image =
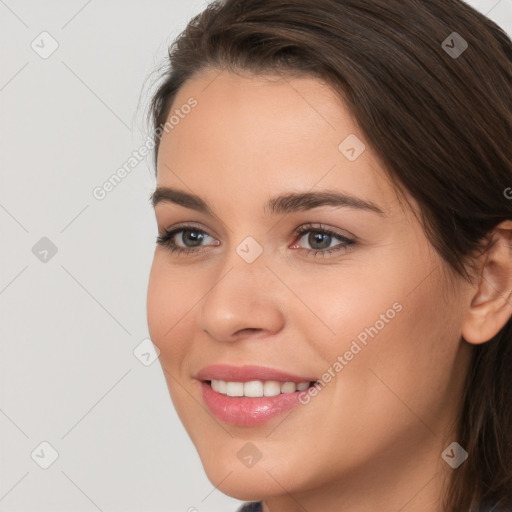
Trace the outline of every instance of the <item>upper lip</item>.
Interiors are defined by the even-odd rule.
[[[248,382],[254,380],[286,382],[295,382],[295,383],[316,381],[316,377],[306,376],[300,376],[279,370],[267,367],[251,365],[238,366],[234,366],[223,364],[216,364],[204,367],[196,374],[196,379],[204,381],[213,379],[234,382]]]

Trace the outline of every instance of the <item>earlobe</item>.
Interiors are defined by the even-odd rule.
[[[507,219],[494,228],[490,235],[494,243],[480,258],[478,277],[476,285],[477,289],[473,289],[473,295],[462,325],[462,337],[471,344],[480,344],[489,341],[503,328],[512,315],[512,221]]]

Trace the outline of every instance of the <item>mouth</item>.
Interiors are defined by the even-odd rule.
[[[300,382],[268,380],[255,380],[243,382],[235,381],[228,381],[216,379],[202,381],[217,393],[231,397],[246,397],[251,398],[272,397],[284,394],[291,394],[297,392],[303,391],[317,384],[320,381],[304,381]]]
[[[313,375],[288,373],[288,371],[274,368],[252,365],[237,366],[222,364],[218,364],[204,367],[195,374],[196,383],[200,386],[199,392],[207,409],[219,420],[229,424],[246,427],[260,425],[304,403],[301,399],[308,389],[319,382]]]
[[[309,388],[319,381],[303,381],[298,383],[290,381],[249,381],[243,382],[212,379],[208,380],[198,381],[203,401],[209,411],[219,420],[227,424],[243,427],[254,427],[265,423],[304,403],[300,399],[302,393],[306,393]]]

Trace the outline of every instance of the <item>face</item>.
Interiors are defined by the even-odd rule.
[[[373,478],[376,486],[406,469],[424,483],[439,470],[440,454],[453,439],[451,429],[458,406],[469,353],[460,340],[463,284],[455,279],[448,284],[446,267],[427,240],[413,212],[398,197],[374,151],[344,103],[329,87],[311,76],[281,80],[267,76],[241,76],[209,69],[184,84],[170,112],[179,118],[163,136],[158,156],[157,187],[164,191],[155,195],[155,212],[161,243],[156,246],[148,287],[147,310],[150,336],[160,351],[160,359],[174,406],[198,451],[208,477],[224,493],[246,501],[291,492],[306,494],[344,480],[353,489]]]

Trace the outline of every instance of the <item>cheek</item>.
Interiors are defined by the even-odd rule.
[[[441,280],[443,274],[438,270],[417,286],[428,273],[405,263],[399,272],[388,269],[388,274],[374,287],[370,296],[364,301],[361,294],[353,301],[345,303],[346,308],[337,325],[342,335],[331,352],[331,362],[336,361],[338,355],[348,355],[346,363],[335,379],[336,383],[331,389],[334,403],[343,404],[353,412],[351,429],[356,423],[359,430],[371,433],[371,426],[378,422],[387,426],[381,442],[385,443],[390,431],[422,427],[418,418],[435,429],[435,424],[443,418],[447,403],[457,397],[461,385],[456,380],[458,360],[457,356],[460,346],[460,313],[455,295],[450,302],[443,292]],[[345,412],[332,409],[333,423],[345,424],[340,419]]]
[[[165,256],[156,252],[150,272],[147,294],[147,318],[148,328],[151,339],[160,351],[159,359],[171,398],[177,413],[184,424],[188,426],[187,415],[190,407],[194,408],[195,401],[190,399],[189,393],[185,392],[183,385],[185,381],[187,352],[192,343],[193,333],[190,320],[197,297],[201,296],[189,284],[191,280],[183,278],[179,271],[167,264]]]
[[[440,271],[438,270],[416,289],[402,300],[403,308],[398,320],[390,328],[391,339],[387,340],[386,345],[380,349],[375,358],[375,372],[380,371],[379,375],[383,381],[393,384],[396,393],[407,400],[408,405],[416,411],[428,414],[440,406],[447,396],[457,396],[459,386],[451,379],[456,373],[456,367],[460,362],[458,356],[461,345],[461,312],[455,294],[450,301],[443,294]]]
[[[191,287],[186,285],[188,281],[183,279],[176,269],[166,264],[162,255],[155,254],[149,278],[147,294],[147,320],[150,336],[153,342],[159,349],[161,353],[161,361],[175,360],[169,355],[178,356],[184,343],[179,343],[187,326],[187,315],[191,313],[197,296]]]
[[[302,306],[300,315],[296,314],[292,319],[301,323],[301,331],[305,333],[304,339],[315,344],[315,350],[322,355],[324,360],[334,362],[338,356],[353,347],[354,352],[358,350],[352,343],[356,340],[362,349],[354,359],[360,360],[373,340],[384,338],[403,315],[403,304],[404,298],[414,285],[414,270],[404,264],[399,272],[395,267],[398,262],[389,261],[381,257],[379,261],[363,265],[350,264],[331,271],[316,274],[309,272],[307,276],[301,276],[301,284],[295,275],[294,286],[301,291],[301,296],[312,305],[311,312],[305,312]]]
[[[433,401],[441,399],[449,391],[450,381],[459,347],[461,314],[456,295],[447,294],[443,286],[442,263],[436,258],[430,258],[419,243],[417,248],[404,244],[404,251],[392,251],[372,260],[370,265],[350,266],[350,272],[341,269],[337,275],[333,273],[327,282],[323,279],[309,281],[310,295],[318,297],[315,312],[336,334],[329,333],[311,314],[302,324],[301,331],[308,333],[307,339],[314,341],[316,353],[326,362],[325,373],[338,361],[331,372],[336,374],[334,385],[328,385],[332,392],[339,394],[339,403],[345,403],[355,392],[359,401],[367,404],[370,410],[377,412],[373,404],[395,401],[400,408],[400,398],[421,411],[434,406]],[[345,360],[339,365],[339,355]],[[303,289],[309,288],[305,280]]]

